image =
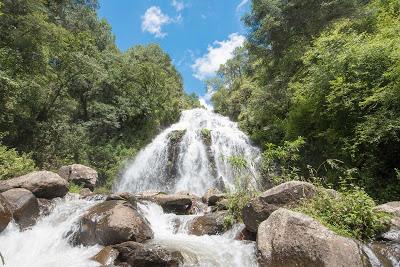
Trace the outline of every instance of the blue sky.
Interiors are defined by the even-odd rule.
[[[212,76],[219,65],[229,59],[234,48],[241,45],[245,38],[246,30],[240,18],[249,10],[251,1],[247,0],[99,0],[100,8],[98,12],[100,18],[106,18],[111,25],[116,38],[117,45],[123,52],[134,45],[141,44],[158,43],[171,57],[176,67],[183,77],[185,90],[189,93],[195,92],[199,95],[205,95],[204,79]]]

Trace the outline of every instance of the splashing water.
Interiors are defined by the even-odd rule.
[[[152,203],[148,203],[139,206],[150,223],[155,234],[153,242],[164,246],[169,249],[180,251],[184,258],[184,262],[183,266],[218,266],[247,267],[258,266],[256,258],[255,246],[252,242],[246,243],[232,239],[234,235],[216,235],[212,236],[206,235],[201,236],[189,235],[187,232],[187,225],[194,216],[184,216],[172,214],[165,214],[159,205]],[[176,234],[174,231],[176,220],[179,220],[181,225]]]
[[[202,195],[209,188],[215,186],[216,182],[221,181],[225,186],[233,190],[235,182],[235,170],[231,165],[229,159],[233,156],[239,156],[246,159],[248,176],[251,177],[251,183],[255,186],[258,174],[256,168],[260,158],[260,151],[251,145],[248,137],[238,128],[237,124],[224,117],[204,109],[195,109],[183,111],[180,121],[167,129],[155,138],[151,144],[141,151],[132,163],[128,165],[119,183],[116,187],[116,191],[127,191],[136,192],[148,190],[160,190],[174,192],[183,190]],[[174,150],[172,136],[182,134],[178,139],[177,149]],[[174,176],[168,171],[172,164],[174,169]],[[170,155],[177,151],[176,158]],[[170,162],[172,157],[175,162]]]
[[[0,235],[0,249],[5,261],[5,267],[52,267],[56,266],[63,267],[88,267],[101,266],[97,263],[89,259],[101,249],[99,246],[85,247],[72,247],[65,236],[70,230],[72,226],[83,212],[96,202],[81,200],[71,197],[65,199],[60,199],[56,201],[56,205],[53,211],[49,216],[43,217],[31,229],[21,232],[15,224],[11,224]]]

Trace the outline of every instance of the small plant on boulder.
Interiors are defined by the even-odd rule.
[[[342,189],[338,196],[333,196],[324,190],[320,190],[319,194],[314,199],[310,200],[304,201],[297,211],[304,213],[316,219],[336,233],[361,240],[370,240],[380,233],[387,229],[390,218],[387,214],[380,212],[374,210],[375,204],[374,200],[363,190],[357,187],[354,187],[350,189],[347,187],[346,189]]]
[[[79,184],[72,182],[70,182],[69,185],[68,189],[70,193],[73,193],[80,194],[84,188],[84,185],[83,184]]]

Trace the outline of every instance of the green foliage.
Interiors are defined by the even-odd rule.
[[[34,161],[31,159],[29,154],[20,153],[22,154],[17,153],[15,149],[10,149],[0,144],[0,180],[4,180],[12,178],[26,174],[35,170],[36,169]]]
[[[79,194],[83,191],[84,187],[83,185],[74,183],[72,182],[69,183],[68,191],[71,193]]]
[[[262,155],[262,159],[261,170],[262,174],[266,179],[270,179],[275,185],[288,181],[293,180],[300,180],[299,173],[299,169],[295,167],[300,159],[300,149],[304,146],[305,142],[302,137],[298,137],[295,141],[285,141],[282,146],[278,146],[274,144],[270,143],[266,144],[266,147]]]
[[[362,189],[355,187],[355,188],[345,191],[340,192],[339,196],[335,197],[321,190],[317,196],[312,200],[304,201],[298,211],[306,214],[318,220],[333,231],[341,235],[363,240],[369,240],[377,236],[378,234],[387,229],[390,218],[385,214],[374,210],[375,204],[374,200]]]
[[[268,176],[282,177],[281,173],[286,172],[285,177],[312,178],[312,171],[318,171],[318,176],[335,187],[339,186],[344,169],[351,170],[354,183],[364,188],[372,196],[380,201],[393,201],[400,192],[400,187],[395,168],[399,168],[400,138],[400,96],[399,91],[400,77],[399,0],[382,1],[378,0],[365,1],[361,0],[342,1],[330,0],[291,0],[287,1],[253,0],[251,12],[243,19],[249,28],[249,38],[244,47],[235,52],[234,57],[219,69],[219,77],[211,82],[213,89],[217,90],[212,99],[216,111],[238,121],[240,127],[248,133],[253,141],[265,150],[263,171]],[[307,141],[297,155],[297,159],[279,160],[280,153],[279,148],[287,148],[287,143],[297,139],[300,135]],[[342,170],[328,165],[340,163]],[[308,166],[319,166],[316,170]]]
[[[99,4],[96,0],[78,1],[69,0],[57,1],[16,0],[18,1],[2,1],[0,21],[0,109],[0,132],[3,144],[20,152],[31,154],[38,168],[55,169],[64,164],[77,163],[87,164],[99,168],[100,182],[109,188],[125,158],[134,154],[162,128],[177,120],[181,110],[201,105],[195,95],[188,96],[183,92],[182,78],[173,65],[169,56],[156,44],[133,47],[122,53],[116,48],[110,25],[104,20],[100,20],[95,12]]]
[[[248,170],[248,164],[246,160],[243,156],[239,156],[229,156],[228,161],[234,170],[235,180],[235,190],[228,193],[227,197],[228,203],[228,215],[224,219],[224,225],[226,229],[227,229],[235,223],[242,221],[241,212],[243,208],[252,198],[256,196],[257,192],[253,186],[251,186],[254,181],[254,178]]]
[[[252,190],[238,190],[238,191],[230,193],[227,198],[228,202],[228,214],[229,215],[224,218],[224,225],[225,229],[229,228],[234,224],[238,222],[242,222],[242,217],[241,213],[243,208],[248,204],[251,199],[257,196],[257,192]]]

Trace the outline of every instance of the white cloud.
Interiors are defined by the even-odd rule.
[[[194,72],[193,76],[200,80],[203,80],[212,76],[216,74],[220,66],[233,57],[233,53],[236,48],[242,46],[245,40],[244,36],[237,33],[233,33],[229,35],[228,40],[222,41],[215,41],[213,45],[208,46],[208,52],[201,57],[196,59],[193,65],[191,66]]]
[[[209,86],[205,95],[204,96],[200,96],[199,99],[200,104],[208,110],[212,110],[211,111],[214,109],[212,104],[211,101],[212,96],[215,92],[213,88],[210,86]]]
[[[236,8],[236,11],[238,11],[245,5],[250,1],[248,0],[242,0]]]
[[[172,3],[171,4],[176,10],[178,12],[182,11],[185,7],[184,3],[180,1],[176,0],[172,0]]]
[[[167,34],[163,32],[162,31],[162,26],[170,23],[175,21],[170,18],[170,17],[162,13],[161,9],[157,6],[153,6],[149,8],[148,8],[145,13],[142,17],[142,31],[146,31],[154,35],[158,38],[162,38],[166,36]]]

